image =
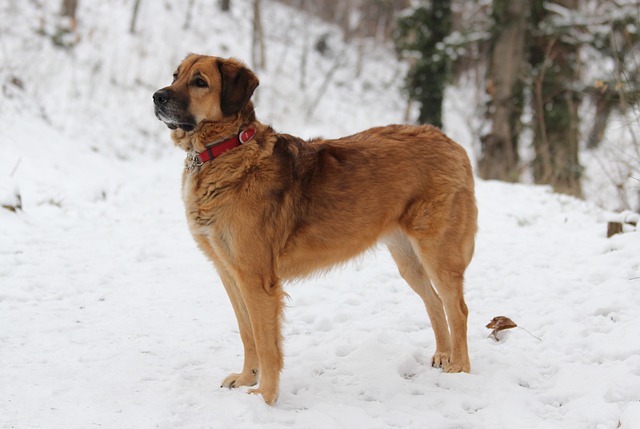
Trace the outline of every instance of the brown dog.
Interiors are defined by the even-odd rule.
[[[237,60],[190,54],[178,67],[172,84],[154,93],[155,115],[172,129],[172,140],[188,153],[183,179],[183,195],[189,227],[198,245],[214,263],[234,307],[244,348],[244,365],[241,373],[229,375],[221,384],[230,387],[261,385],[250,393],[260,393],[269,405],[278,398],[279,374],[283,365],[281,325],[284,295],[282,281],[300,277],[348,260],[382,241],[388,246],[403,278],[424,301],[437,341],[432,363],[448,372],[470,371],[466,337],[467,309],[463,296],[463,276],[473,254],[477,217],[472,170],[465,151],[433,126],[394,125],[370,129],[342,139],[305,141],[290,135],[276,133],[272,128],[257,121],[250,99],[259,82],[254,73]]]

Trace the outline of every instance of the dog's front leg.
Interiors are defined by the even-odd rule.
[[[236,281],[233,278],[218,256],[212,244],[205,236],[199,235],[193,235],[198,245],[214,264],[231,302],[238,324],[240,334],[244,350],[244,361],[243,368],[241,373],[233,373],[226,377],[222,382],[222,387],[233,388],[243,386],[253,386],[257,384],[259,373],[259,363],[249,315],[241,293]]]
[[[268,404],[272,404],[277,400],[278,394],[280,372],[283,366],[283,356],[281,348],[282,337],[281,332],[281,323],[283,307],[283,292],[280,283],[274,275],[267,276],[248,276],[239,282],[240,289],[249,314],[260,366],[260,383],[259,388],[250,390],[250,393],[261,394]]]
[[[248,311],[239,288],[231,277],[224,269],[217,268],[231,302],[235,313],[244,350],[244,361],[243,368],[241,373],[232,373],[223,380],[222,387],[233,388],[243,386],[253,386],[257,384],[259,373],[259,362],[251,322]]]

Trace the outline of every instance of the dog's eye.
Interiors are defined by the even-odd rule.
[[[193,84],[197,87],[201,88],[205,88],[209,86],[208,85],[206,81],[204,79],[200,78],[196,78],[193,82]]]
[[[173,83],[177,80],[178,74],[176,73],[173,74],[173,79],[172,83]]]

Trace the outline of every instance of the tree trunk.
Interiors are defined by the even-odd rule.
[[[63,0],[62,3],[60,15],[63,17],[69,18],[69,29],[71,32],[75,32],[77,27],[77,20],[76,15],[78,0]]]
[[[72,49],[79,40],[79,36],[77,33],[77,20],[76,15],[78,3],[78,0],[63,0],[61,4],[60,14],[57,18],[55,31],[51,36],[52,41],[55,46],[65,49]]]
[[[445,86],[449,76],[449,68],[447,60],[439,49],[446,36],[451,33],[451,0],[440,0],[432,3],[429,8],[420,8],[416,10],[414,19],[417,26],[415,46],[421,55],[409,72],[407,81],[410,97],[420,103],[418,122],[422,124],[431,124],[437,127],[442,128],[442,108]]]
[[[534,70],[534,132],[533,143],[535,151],[535,158],[532,166],[535,183],[552,185],[555,191],[580,197],[582,193],[580,181],[582,170],[578,157],[578,122],[577,111],[580,100],[578,95],[572,88],[572,84],[578,80],[578,47],[574,44],[568,43],[559,35],[548,35],[541,32],[533,40],[531,48],[531,64]],[[543,8],[543,0],[534,0],[532,17],[537,29],[548,14]],[[578,0],[556,0],[555,3],[569,9],[576,9]]]
[[[226,12],[230,11],[230,0],[220,0],[219,4],[220,6],[221,11]]]
[[[68,17],[74,19],[76,18],[76,12],[77,8],[78,0],[63,0],[62,3],[61,12],[61,16],[66,17]]]
[[[138,14],[139,8],[141,1],[142,0],[135,0],[133,8],[133,11],[131,20],[130,24],[130,28],[129,30],[131,34],[135,34],[136,30],[135,30]]]
[[[339,20],[343,31],[343,39],[346,41],[350,41],[352,34],[351,21],[351,17],[353,5],[352,4],[352,0],[344,0],[341,4],[341,15]]]
[[[187,6],[187,11],[184,24],[183,25],[183,30],[186,30],[190,28],[191,24],[193,9],[195,0],[189,0],[189,2]]]
[[[595,107],[595,114],[592,126],[591,126],[587,140],[587,149],[594,149],[599,146],[603,138],[608,122],[616,101],[609,90],[605,89],[604,91],[599,91],[593,96]]]
[[[252,65],[256,68],[264,69],[266,65],[265,56],[264,36],[261,15],[261,0],[253,0],[253,25],[252,48]]]
[[[309,29],[306,24],[302,29],[303,47],[301,56],[299,88],[303,91],[306,86],[307,68],[308,61],[309,43]],[[306,5],[304,2],[299,7],[303,14],[307,14]]]
[[[487,85],[487,92],[490,97],[487,113],[491,126],[489,134],[481,137],[482,149],[478,167],[480,176],[485,179],[500,180],[515,182],[519,179],[518,139],[521,128],[521,119],[523,100],[523,82],[522,78],[525,62],[525,47],[528,13],[526,0],[493,0],[493,25]]]

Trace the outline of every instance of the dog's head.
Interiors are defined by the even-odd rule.
[[[174,73],[172,84],[155,92],[153,98],[157,118],[164,122],[170,129],[174,130],[179,128],[187,132],[192,131],[202,122],[215,122],[220,121],[226,117],[235,115],[243,109],[248,103],[259,82],[254,73],[238,60],[190,54],[182,62]]]

